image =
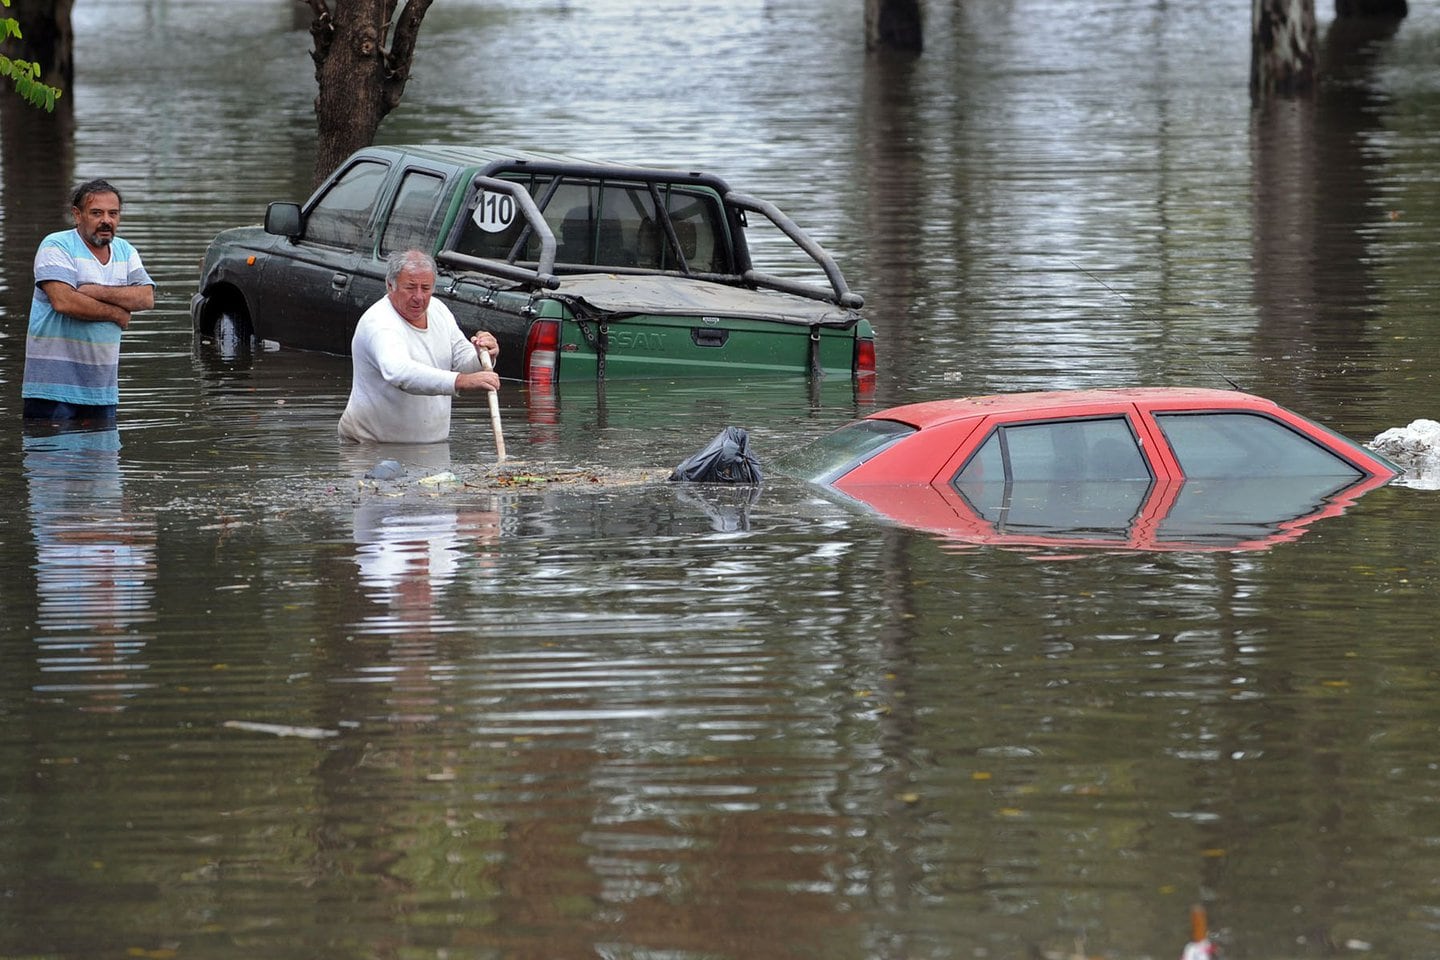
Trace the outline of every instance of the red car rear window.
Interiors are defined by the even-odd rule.
[[[897,421],[878,419],[867,419],[852,422],[776,461],[776,468],[781,472],[819,483],[833,482],[890,445],[916,432],[914,427]]]

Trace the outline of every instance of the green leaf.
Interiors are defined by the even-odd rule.
[[[32,106],[53,112],[56,100],[62,95],[62,91],[39,81],[41,71],[38,64],[23,60],[13,60],[0,53],[0,77],[8,78],[17,92]],[[18,38],[22,36],[18,23],[12,18],[2,18],[0,22],[0,42],[12,38]],[[10,6],[9,0],[0,0],[6,8]]]

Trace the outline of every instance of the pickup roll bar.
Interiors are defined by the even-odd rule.
[[[857,310],[864,306],[864,297],[850,290],[833,257],[772,203],[726,188],[722,194],[723,203],[728,207],[763,216],[810,257],[823,271],[830,284],[829,289],[815,284],[779,277],[756,270],[747,263],[737,278],[749,284]],[[487,191],[506,194],[514,200],[526,223],[525,231],[539,238],[541,247],[539,258],[534,269],[503,260],[469,255],[450,250],[441,250],[436,255],[437,261],[458,269],[481,272],[530,286],[553,290],[559,288],[561,280],[554,272],[558,246],[554,233],[528,189],[518,182],[480,173],[473,177],[471,186]],[[670,243],[678,252],[680,244],[663,204],[659,201],[655,185],[651,182],[650,190]],[[725,282],[725,277],[692,273],[688,264],[682,258],[680,275]],[[610,272],[625,273],[634,271],[623,267],[609,267]],[[558,184],[558,177],[550,185],[546,200]]]
[[[751,269],[745,270],[742,276],[748,282],[805,297],[835,303],[845,308],[856,309],[863,307],[864,298],[859,294],[851,292],[836,263],[830,255],[772,203],[744,194],[732,191],[725,194],[724,201],[728,205],[764,216],[811,257],[824,272],[831,285],[831,292],[807,283],[776,277]]]
[[[435,256],[438,261],[461,268],[479,271],[522,283],[536,285],[552,290],[560,287],[560,278],[553,272],[558,244],[553,233],[527,189],[518,183],[478,174],[471,183],[486,190],[507,194],[513,198],[525,219],[527,226],[541,241],[540,257],[534,270],[495,259],[477,257],[443,249]]]

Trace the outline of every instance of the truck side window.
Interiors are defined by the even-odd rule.
[[[356,250],[368,246],[365,241],[380,189],[388,171],[387,164],[371,161],[363,161],[348,169],[326,192],[310,210],[306,220],[305,239],[312,242]]]
[[[408,171],[403,178],[383,233],[379,250],[382,258],[390,253],[417,247],[428,251],[433,248],[435,239],[434,221],[439,198],[444,184],[443,177],[419,171]]]

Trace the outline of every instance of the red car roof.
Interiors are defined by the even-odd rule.
[[[899,421],[923,429],[964,418],[1022,411],[1036,413],[1052,408],[1055,415],[1083,415],[1091,407],[1114,409],[1117,404],[1135,404],[1146,408],[1159,406],[1174,409],[1213,408],[1261,410],[1274,411],[1279,406],[1268,399],[1233,390],[1184,387],[1139,387],[1123,388],[1024,392],[929,401],[899,406],[871,414],[865,419],[882,419]]]

